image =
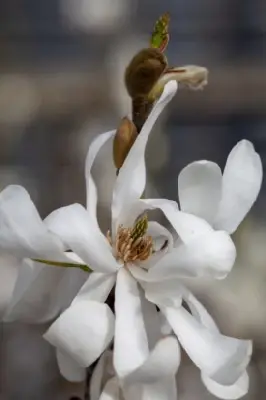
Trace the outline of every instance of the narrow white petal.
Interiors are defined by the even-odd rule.
[[[249,211],[256,199],[260,190],[263,172],[260,156],[256,153],[252,143],[246,140],[242,140],[234,147],[228,157],[223,176],[222,189],[222,197],[215,225],[219,229],[227,230],[229,233],[233,233]]]
[[[178,191],[181,211],[193,214],[202,218],[212,224],[218,210],[218,206],[221,198],[222,186],[222,174],[218,165],[212,162],[206,161],[198,161],[190,164],[181,171],[178,178]]]
[[[243,374],[250,360],[252,349],[252,345],[250,341],[246,340],[241,340],[225,336],[211,329],[209,329],[201,323],[187,311],[182,306],[177,309],[171,308],[166,308],[162,310],[177,336],[180,343],[192,360],[202,372],[210,377],[220,384],[225,385],[230,385],[236,382],[239,377]]]
[[[12,297],[4,315],[4,320],[7,322],[18,321],[29,323],[43,323],[52,319],[57,316],[64,306],[66,306],[65,299],[61,297],[60,291],[61,283],[64,279],[65,274],[69,272],[62,268],[52,267],[33,262],[29,260],[25,260],[19,267],[18,274]]]
[[[142,312],[140,294],[135,280],[126,269],[122,268],[118,273],[115,295],[115,307],[116,321],[115,328],[114,351],[114,366],[119,377],[123,378],[144,363],[149,354],[147,337]]]
[[[122,400],[122,398],[120,396],[120,389],[118,379],[115,377],[113,377],[107,382],[99,399],[100,400]]]
[[[221,385],[209,377],[205,374],[201,373],[202,380],[204,384],[210,393],[211,392],[215,396],[221,399],[228,400],[236,400],[242,397],[247,394],[249,387],[249,377],[246,371],[245,371],[234,384],[230,385]]]
[[[98,153],[102,147],[110,138],[114,137],[116,130],[113,130],[99,135],[94,139],[89,148],[86,159],[85,166],[86,189],[87,197],[87,208],[92,220],[97,225],[98,225],[96,213],[97,203],[97,190],[91,173],[91,169],[95,159]]]
[[[68,308],[51,326],[43,337],[62,352],[67,354],[77,362],[82,367],[87,367],[93,363],[101,354],[109,344],[113,337],[114,331],[114,316],[108,305],[97,302],[80,300]]]
[[[74,204],[69,206],[60,208],[49,215],[45,221],[50,230],[59,236],[67,246],[79,256],[92,269],[101,272],[112,272],[118,269],[119,267],[111,252],[111,248],[107,240],[92,220],[87,210],[79,204]]]
[[[147,281],[158,281],[161,279],[170,279],[174,277],[190,277],[209,276],[221,279],[225,277],[230,271],[234,264],[236,256],[236,250],[233,242],[230,237],[226,232],[212,231],[211,233],[196,237],[187,244],[183,244],[166,254],[154,267],[150,268],[147,274]]]
[[[116,274],[110,274],[112,275],[102,273],[92,272],[84,284],[81,288],[78,293],[74,299],[72,305],[81,300],[91,300],[95,301],[104,302],[107,298],[115,283],[116,278]]]
[[[121,169],[117,178],[113,193],[112,214],[112,220],[122,224],[126,215],[130,209],[132,204],[134,204],[141,196],[145,188],[146,180],[145,150],[149,135],[157,119],[165,107],[175,95],[177,88],[176,82],[172,81],[166,84],[162,95],[155,105],[130,151]]]
[[[125,269],[121,269],[118,274],[116,289],[116,298],[115,302],[116,320],[114,350],[114,367],[119,377],[126,384],[155,382],[157,380],[176,373],[180,362],[180,352],[177,340],[173,337],[164,338],[157,342],[153,350],[149,353],[148,341],[141,299],[139,290],[136,282]]]
[[[143,291],[141,289],[141,295],[142,309],[147,336],[148,340],[149,350],[151,350],[155,347],[156,343],[160,340],[162,336],[161,333],[161,324],[160,313],[157,311],[156,306],[146,299]]]
[[[86,376],[86,369],[82,367],[78,364],[70,357],[68,355],[57,350],[56,352],[56,356],[58,364],[59,369],[62,376],[66,379],[71,382],[81,382],[85,380]]]
[[[20,258],[50,258],[54,260],[65,260],[63,245],[59,239],[49,232],[39,215],[37,210],[28,193],[23,187],[15,185],[9,186],[0,193],[0,250],[10,253]]]

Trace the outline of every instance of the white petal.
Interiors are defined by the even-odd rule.
[[[173,237],[171,233],[164,227],[157,222],[153,221],[149,221],[147,235],[152,237],[153,245],[153,249],[155,252],[146,260],[138,263],[141,268],[148,269],[155,265],[164,255],[167,252],[171,251],[173,247],[174,243]]]
[[[33,262],[29,260],[25,260],[20,266],[18,271],[18,275],[13,293],[12,298],[6,310],[4,318],[5,322],[10,322],[18,320],[27,323],[42,323],[52,319],[57,316],[64,306],[66,306],[65,301],[61,296],[58,290],[64,277],[65,273],[69,273],[63,268],[52,267]]]
[[[86,188],[87,196],[87,208],[92,220],[98,226],[97,218],[96,214],[97,202],[97,190],[93,179],[91,173],[91,169],[95,159],[102,146],[111,138],[115,136],[116,130],[113,130],[108,132],[98,135],[93,141],[90,146],[87,155],[85,165]]]
[[[193,316],[202,324],[209,329],[215,332],[219,332],[219,330],[215,322],[204,306],[203,306],[191,292],[184,287],[182,287],[182,291],[184,300],[185,300],[189,307]]]
[[[179,345],[176,338],[170,336],[160,340],[156,345],[145,362],[138,368],[129,375],[124,379],[125,384],[143,383],[146,384],[155,383],[162,379],[175,375],[179,367],[181,358]]]
[[[108,305],[97,302],[80,300],[68,308],[51,326],[45,334],[44,338],[61,351],[66,353],[78,363],[81,367],[87,367],[93,363],[101,354],[109,344],[113,337],[114,329],[114,316]]]
[[[161,209],[161,210],[172,225],[180,237],[182,241],[186,243],[198,236],[209,233],[213,231],[212,227],[204,220],[196,216],[179,211],[178,206],[176,202],[163,199],[148,199],[139,201],[140,204],[143,203],[143,211],[146,209]]]
[[[107,382],[99,399],[100,400],[121,400],[120,393],[119,383],[117,378],[115,377],[113,377]]]
[[[174,337],[168,337],[161,340],[156,344],[151,353],[149,353],[148,343],[146,330],[142,312],[142,307],[140,295],[136,282],[125,269],[121,269],[118,274],[116,289],[115,309],[116,313],[116,320],[114,350],[114,366],[119,378],[121,378],[125,384],[142,383],[148,383],[156,381],[167,376],[175,374],[180,362],[180,352],[178,343]]]
[[[176,379],[175,377],[169,377],[162,380],[162,379],[156,382],[148,384],[136,384],[124,387],[123,390],[125,399],[128,400],[177,400],[177,396]]]
[[[78,204],[74,204],[69,206],[60,208],[49,215],[45,221],[50,230],[51,230],[60,237],[63,242],[68,245],[70,249],[76,253],[92,269],[101,272],[112,272],[119,268],[117,263],[112,254],[110,245],[97,226],[93,223],[89,214],[85,208]]]
[[[232,150],[228,157],[223,176],[222,197],[217,217],[215,222],[215,226],[220,229],[233,233],[249,211],[256,199],[260,190],[263,172],[261,159],[254,149],[252,143],[246,140],[242,140]]]
[[[173,237],[171,233],[164,227],[157,222],[155,221],[149,221],[148,225],[148,229],[146,234],[152,237],[153,241],[153,247],[155,251],[156,251],[160,250],[167,240],[167,248],[169,252],[173,247]]]
[[[111,275],[100,273],[92,272],[89,276],[87,280],[81,288],[78,293],[74,299],[72,305],[81,300],[90,300],[102,302],[105,302],[109,294],[115,283],[116,278],[116,274],[111,274]]]
[[[166,308],[162,310],[177,336],[180,343],[192,360],[202,372],[210,377],[220,384],[225,385],[232,385],[241,376],[250,360],[252,349],[251,341],[232,338],[220,334],[211,329],[209,329],[201,323],[182,307],[177,309],[171,308]]]
[[[59,369],[62,376],[66,379],[71,382],[81,382],[85,380],[86,376],[86,369],[82,367],[78,364],[70,357],[68,355],[57,350],[56,353],[57,360]]]
[[[0,249],[10,253],[20,258],[49,258],[55,260],[65,260],[63,245],[59,239],[50,233],[41,219],[35,206],[26,190],[22,186],[10,185],[0,193]]]
[[[218,278],[220,279],[225,277],[230,271],[234,264],[236,256],[236,249],[229,235],[225,232],[219,231],[197,237],[187,244],[182,245],[168,253],[153,267],[149,269],[147,279],[149,281],[158,281],[161,279],[169,279],[175,277],[191,277],[208,276]]]
[[[166,84],[162,95],[153,108],[140,133],[130,151],[121,169],[117,178],[113,193],[112,214],[112,221],[118,223],[124,223],[124,219],[131,207],[142,195],[145,187],[146,181],[145,150],[149,135],[157,119],[165,107],[175,95],[177,88],[177,83],[172,81]]]
[[[115,295],[115,307],[116,321],[115,328],[114,351],[114,366],[119,377],[123,378],[144,363],[149,354],[147,337],[142,312],[140,295],[137,283],[127,270],[123,268],[118,271],[118,274]]]
[[[217,382],[210,378],[205,374],[201,373],[202,380],[204,384],[208,390],[210,392],[217,397],[221,399],[228,400],[235,400],[240,398],[247,394],[249,387],[249,377],[246,371],[245,371],[235,383],[231,385],[221,385],[217,383]]]
[[[142,311],[144,319],[145,327],[147,335],[148,340],[149,350],[151,350],[155,347],[156,343],[160,340],[162,336],[161,333],[161,324],[160,313],[157,311],[156,306],[146,299],[143,291],[141,291],[141,295]]]
[[[212,223],[216,215],[221,197],[222,187],[222,174],[218,165],[212,162],[206,161],[198,161],[190,164],[181,171],[178,178],[178,189],[180,205],[182,211],[193,214],[202,218],[211,223]]]
[[[159,306],[174,307],[179,307],[182,303],[182,293],[180,283],[177,279],[170,279],[156,282],[147,282],[144,287],[145,289],[145,296],[150,302],[154,303]]]

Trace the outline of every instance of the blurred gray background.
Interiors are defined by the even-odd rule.
[[[171,14],[170,39],[167,54],[170,65],[198,64],[210,68],[210,83],[203,92],[180,91],[158,122],[150,140],[147,153],[150,192],[152,196],[177,198],[177,174],[189,162],[199,159],[210,159],[224,166],[228,152],[239,139],[246,138],[252,140],[265,165],[266,147],[266,8],[264,0],[198,0],[194,2],[183,0],[1,0],[0,8],[0,189],[11,183],[23,184],[31,194],[42,216],[63,205],[73,202],[85,202],[85,189],[83,167],[88,145],[96,134],[116,127],[120,119],[130,111],[130,103],[123,86],[123,73],[126,65],[135,52],[148,45],[149,35],[158,16],[167,11]],[[265,185],[252,211],[235,236],[238,252],[238,261],[233,271],[225,281],[216,283],[205,281],[188,283],[219,323],[224,334],[254,339],[254,354],[250,368],[251,390],[245,399],[264,400],[266,388],[266,254],[265,201]],[[65,400],[82,393],[82,385],[69,384],[59,376],[52,348],[40,337],[45,327],[23,326],[19,324],[0,325],[0,400]],[[94,170],[100,191],[100,215],[104,230],[108,225],[107,211],[114,174],[110,146],[103,150]],[[182,368],[178,377],[181,400],[207,400],[214,398],[204,390],[197,371],[184,356]],[[3,310],[11,292],[16,274],[16,265],[13,270],[5,268],[5,259],[1,259],[0,310]]]

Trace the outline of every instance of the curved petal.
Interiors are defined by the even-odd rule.
[[[86,189],[87,199],[87,209],[90,215],[93,222],[98,226],[97,218],[96,214],[97,202],[97,191],[96,186],[91,174],[91,169],[95,159],[102,146],[111,138],[115,136],[116,130],[112,130],[102,134],[98,135],[92,142],[89,148],[86,159],[85,166]]]
[[[182,292],[179,280],[174,279],[170,279],[156,282],[148,282],[144,285],[145,295],[148,300],[153,303],[159,306],[172,307],[177,307],[181,306],[182,302]]]
[[[260,156],[256,153],[253,144],[246,140],[242,140],[234,147],[228,157],[223,176],[222,189],[222,198],[219,206],[219,210],[215,222],[215,226],[219,229],[223,229],[230,233],[233,233],[249,211],[256,199],[260,190],[263,172]]]
[[[249,378],[246,370],[237,380],[236,382],[230,385],[222,385],[217,382],[204,373],[202,371],[201,375],[203,382],[209,391],[219,398],[226,399],[237,399],[243,396],[247,393],[249,385]],[[183,296],[191,311],[194,317],[207,328],[219,334],[219,330],[215,322],[211,316],[205,308],[195,297],[190,291],[183,287]]]
[[[93,301],[88,301],[80,300],[72,305],[65,311],[61,315],[51,326],[44,335],[44,338],[61,351],[65,353],[75,361],[82,367],[87,367],[93,363],[101,354],[109,344],[113,337],[114,331],[114,316],[109,307],[105,304]]]
[[[193,316],[202,324],[209,329],[214,331],[215,332],[219,332],[219,330],[215,322],[211,316],[206,309],[189,290],[184,287],[182,287],[183,298],[188,305],[190,309]]]
[[[218,165],[212,162],[206,161],[198,161],[190,164],[181,171],[178,178],[178,191],[181,211],[193,214],[204,219],[212,224],[213,220],[217,213],[222,191],[222,174]]]
[[[149,354],[147,337],[142,312],[140,295],[137,283],[126,269],[123,268],[118,271],[117,282],[115,292],[115,313],[116,317],[114,347],[114,367],[120,379],[125,377],[137,368],[144,363]]]
[[[202,324],[187,311],[182,307],[176,309],[168,307],[162,310],[177,336],[180,343],[192,360],[203,373],[210,377],[218,383],[222,385],[230,385],[235,383],[244,372],[250,360],[252,349],[252,343],[247,340],[241,340],[225,336],[208,328]]]
[[[201,377],[204,384],[210,393],[211,392],[215,396],[221,399],[228,400],[236,400],[244,396],[248,392],[249,386],[249,377],[246,370],[238,379],[234,384],[230,385],[221,385],[212,379],[207,376],[208,375],[201,373]]]
[[[171,252],[167,253],[154,267],[150,268],[147,274],[147,280],[159,281],[162,279],[171,279],[174,277],[190,277],[209,276],[221,279],[225,277],[230,271],[234,264],[236,256],[236,250],[234,244],[229,235],[225,232],[214,231],[211,233],[206,235],[198,236],[187,244],[183,244],[176,248]]]
[[[126,269],[121,269],[118,274],[116,289],[116,298],[115,302],[116,320],[114,350],[114,367],[120,379],[122,379],[124,384],[143,383],[153,383],[168,376],[173,376],[177,371],[180,361],[180,352],[177,340],[173,337],[164,338],[157,342],[153,350],[149,352],[147,332],[142,311],[142,304],[139,290],[135,281]]]
[[[210,233],[213,231],[212,227],[204,220],[196,216],[179,211],[178,205],[176,202],[164,199],[149,199],[145,200],[139,200],[139,209],[142,204],[142,210],[149,209],[160,209],[176,231],[180,237],[183,242],[186,243],[198,236]]]
[[[166,379],[162,379],[156,382],[148,384],[136,384],[124,387],[123,386],[124,398],[127,400],[177,400],[177,396],[176,379],[175,377],[169,377]]]
[[[0,193],[0,250],[10,253],[19,258],[49,258],[58,261],[65,261],[64,250],[62,242],[49,231],[41,219],[35,206],[28,193],[23,187],[15,185],[9,186]]]
[[[25,259],[18,269],[18,275],[12,297],[4,316],[4,321],[9,322],[16,321],[16,320],[28,323],[43,323],[56,317],[62,309],[66,305],[65,300],[61,295],[59,288],[65,276],[68,271],[63,268],[52,267],[33,262]]]
[[[169,336],[160,340],[156,345],[145,362],[128,376],[124,380],[125,384],[134,384],[138,383],[149,384],[153,384],[163,379],[171,376],[173,377],[176,373],[180,364],[181,359],[180,350],[177,340],[173,337]]]
[[[85,380],[86,376],[86,369],[82,367],[78,364],[70,357],[68,355],[57,350],[56,352],[56,356],[58,364],[59,369],[62,376],[67,380],[71,382],[81,382]]]
[[[154,252],[147,260],[139,262],[139,265],[141,268],[148,269],[157,263],[165,254],[173,249],[174,242],[172,234],[164,227],[157,222],[153,221],[149,221],[148,226],[147,235],[152,237],[153,245],[153,250]]]
[[[74,204],[69,206],[61,208],[53,212],[46,218],[45,222],[51,231],[60,237],[63,242],[83,260],[91,269],[101,272],[112,272],[117,270],[119,266],[112,254],[110,245],[97,226],[93,223],[89,214],[85,208],[78,204]]]
[[[142,129],[130,151],[122,167],[119,172],[114,189],[112,207],[112,219],[114,228],[113,231],[116,231],[114,224],[124,224],[126,216],[134,203],[141,197],[145,188],[146,180],[145,150],[149,135],[157,119],[165,107],[175,95],[177,88],[176,82],[172,81],[165,85],[163,93],[153,108]]]

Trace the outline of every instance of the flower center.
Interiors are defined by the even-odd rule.
[[[119,225],[114,243],[112,241],[111,237],[110,232],[107,233],[107,237],[109,242],[113,247],[114,244],[115,254],[116,258],[124,262],[124,263],[138,261],[143,261],[149,258],[153,251],[153,244],[152,237],[146,235],[148,227],[148,220],[147,215],[144,215],[135,222],[133,228],[126,228],[122,225]]]

